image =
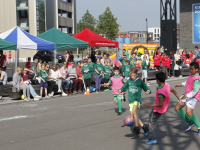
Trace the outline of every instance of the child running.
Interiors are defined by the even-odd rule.
[[[149,92],[151,92],[149,88],[138,76],[138,70],[134,68],[133,67],[130,71],[130,79],[124,84],[122,88],[118,90],[118,93],[126,92],[128,89],[128,95],[130,111],[131,116],[134,118],[135,125],[134,132],[137,136],[138,135],[140,131],[139,125],[141,126],[144,131],[146,137],[148,134],[148,126],[147,128],[139,118],[137,112],[139,108],[140,110],[140,105],[142,100],[141,93],[142,93],[142,89],[144,90],[146,95],[151,93]]]
[[[200,99],[200,77],[198,71],[199,73],[199,64],[196,62],[192,62],[190,65],[190,71],[191,73],[188,78],[187,81],[181,84],[174,86],[176,87],[180,87],[185,86],[185,92],[181,97],[181,98],[175,107],[175,110],[179,115],[182,119],[186,121],[188,125],[186,126],[185,131],[187,131],[189,130],[196,125],[198,129],[197,135],[200,135],[200,124],[196,116],[193,112],[194,109],[196,104]],[[181,109],[186,105],[186,113]]]
[[[120,72],[118,67],[114,67],[113,69],[114,75],[115,76],[111,77],[108,83],[104,83],[105,86],[109,86],[112,82],[112,86],[113,98],[116,104],[117,106],[118,104],[118,115],[121,115],[122,111],[122,104],[121,100],[123,99],[123,94],[125,93],[118,93],[118,89],[122,88],[124,80],[122,76],[119,75]]]
[[[170,96],[170,92],[171,92],[180,100],[179,96],[175,90],[171,88],[169,84],[166,82],[165,81],[165,74],[162,72],[160,72],[156,74],[156,80],[158,85],[157,90],[155,96],[155,102],[154,104],[144,103],[141,105],[144,107],[154,107],[151,112],[149,116],[149,133],[150,131],[149,137],[149,141],[144,143],[150,145],[157,144],[157,141],[155,131],[155,124],[157,120],[158,120],[160,116],[166,112],[167,112],[168,108],[169,100]]]
[[[144,78],[146,85],[147,83],[147,77],[148,79],[147,72],[147,66],[146,59],[147,61],[147,56],[144,56],[143,59],[143,61],[141,65],[142,65],[142,82]]]

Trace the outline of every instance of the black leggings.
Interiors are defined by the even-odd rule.
[[[91,83],[91,78],[87,79],[84,79],[84,81],[86,88],[89,87],[90,87]]]
[[[49,93],[52,93],[53,90],[55,85],[56,85],[56,82],[52,80],[51,81],[47,81],[49,89]]]

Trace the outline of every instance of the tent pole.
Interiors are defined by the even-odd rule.
[[[18,56],[18,51],[20,50],[16,49],[15,52],[15,72],[17,72],[17,69],[19,61]]]
[[[83,47],[82,49],[82,62],[83,60]]]
[[[54,64],[56,64],[56,55],[57,49],[55,49],[54,52]]]
[[[117,66],[118,68],[118,48],[116,48],[116,56]]]
[[[89,56],[89,46],[87,49],[88,54]]]
[[[90,46],[89,57],[91,57],[91,48]]]
[[[77,50],[77,54],[78,56],[79,49],[78,47]]]

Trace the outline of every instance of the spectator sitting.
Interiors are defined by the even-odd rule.
[[[191,62],[193,59],[193,55],[192,51],[189,51],[190,58]]]
[[[7,60],[5,55],[4,55],[2,50],[0,50],[0,68],[4,69],[2,70],[5,71],[6,71]]]
[[[7,73],[5,71],[4,72],[2,68],[0,68],[0,86],[8,84],[7,83]]]
[[[68,71],[66,65],[67,67],[67,63],[65,62],[63,62],[63,67],[60,68],[60,72],[62,76],[62,81],[65,85],[66,83],[66,86],[65,93],[70,95],[74,94],[72,92],[73,85],[73,81],[69,79],[71,78],[66,77],[68,76]]]
[[[34,89],[31,84],[30,80],[28,78],[29,74],[33,74],[34,72],[33,71],[28,69],[29,68],[23,68],[23,73],[21,74],[22,80],[22,81],[25,85],[29,86],[30,92],[30,93],[34,99],[36,101],[40,100],[42,97],[37,95]]]
[[[72,80],[74,84],[74,88],[73,93],[74,94],[82,93],[83,80],[77,78],[77,74],[76,69],[74,66],[75,66],[75,62],[73,60],[71,63],[71,66],[68,67],[68,72],[70,80]],[[77,85],[79,84],[78,93],[77,90]]]
[[[49,92],[48,97],[52,97],[54,94],[54,88],[56,84],[57,83],[53,80],[56,79],[50,76],[49,75],[50,69],[50,65],[49,64],[45,64],[45,71],[46,71],[48,75],[47,79],[47,83],[49,88]]]
[[[191,62],[189,54],[186,54],[186,58],[185,58],[183,63],[182,68],[189,68]]]
[[[40,58],[39,61],[37,64],[37,72],[38,74],[41,69],[42,61]]]
[[[200,66],[200,55],[198,55],[196,61],[195,62],[199,63]]]
[[[30,89],[28,85],[27,87],[26,83],[25,85],[21,79],[21,76],[22,70],[19,66],[17,69],[17,71],[18,72],[14,73],[13,78],[13,87],[17,88],[19,90],[17,91],[23,90],[24,100],[25,101],[30,101],[31,100],[30,97]]]
[[[81,72],[82,66],[81,65],[82,61],[81,61],[77,62],[76,72],[77,74],[77,79],[79,79],[83,80],[83,74]]]
[[[26,62],[25,66],[27,69],[31,69],[31,62],[30,64],[31,59],[32,58],[28,57],[28,62]]]
[[[62,76],[59,69],[58,70],[58,66],[54,64],[52,67],[52,69],[50,69],[49,76],[52,78],[49,80],[54,80],[58,85],[58,92],[61,92],[62,94],[62,96],[66,96],[68,95],[64,92],[65,88],[65,85],[63,84],[61,78],[62,80]]]

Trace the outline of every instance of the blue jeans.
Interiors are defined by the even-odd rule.
[[[33,95],[31,96],[35,98],[37,95],[34,89],[30,83],[29,85],[28,85],[30,89],[30,94]]]
[[[101,78],[100,79],[99,75],[95,75],[96,81],[96,90],[100,90]]]
[[[188,66],[184,64],[183,63],[182,68],[189,68],[189,66]]]
[[[70,89],[68,88],[72,89],[73,85],[73,81],[71,80],[67,81],[67,80],[62,79],[62,81],[65,85],[66,83],[66,89]]]

